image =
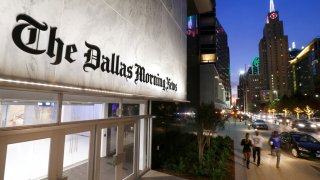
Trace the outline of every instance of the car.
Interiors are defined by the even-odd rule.
[[[281,148],[285,151],[289,152],[295,157],[303,157],[316,158],[320,158],[320,142],[312,136],[306,133],[300,132],[283,132],[279,135],[282,137],[281,144]]]
[[[287,125],[291,124],[292,120],[292,118],[288,117],[283,117],[275,120],[275,124],[281,125],[279,124]]]
[[[320,131],[320,118],[312,118],[309,120],[317,126],[317,130]]]
[[[317,125],[308,120],[304,119],[302,120],[298,120],[292,121],[291,125],[292,129],[297,128],[298,130],[309,131],[313,131],[313,132],[317,131]]]
[[[255,129],[263,129],[268,130],[268,126],[265,122],[264,120],[258,119],[256,120],[252,123],[252,127]]]

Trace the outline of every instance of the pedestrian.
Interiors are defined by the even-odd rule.
[[[246,133],[245,138],[246,139],[242,139],[241,144],[243,147],[243,152],[246,162],[247,168],[250,169],[249,166],[250,161],[251,149],[252,143],[250,139],[249,138],[249,133]]]
[[[274,133],[274,137],[271,138],[272,143],[273,141],[274,150],[276,154],[277,158],[276,167],[279,168],[280,160],[281,151],[280,147],[281,141],[281,137],[278,132],[279,131],[275,131]]]
[[[273,131],[269,139],[269,143],[270,147],[271,156],[274,156],[274,146],[272,141],[270,140],[274,137],[275,131]]]
[[[262,142],[263,140],[261,136],[259,136],[259,131],[255,131],[255,135],[252,137],[253,141],[253,161],[256,162],[256,156],[257,158],[257,166],[260,166],[260,157],[262,145]]]

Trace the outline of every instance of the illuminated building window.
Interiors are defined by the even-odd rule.
[[[209,63],[217,61],[216,60],[216,54],[201,54],[201,62],[204,63]]]

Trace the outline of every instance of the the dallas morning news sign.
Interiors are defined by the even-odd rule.
[[[60,28],[61,23],[57,24],[51,23],[60,21],[56,19],[44,18],[26,13],[17,13],[12,17],[13,13],[10,13],[10,18],[6,18],[6,23],[10,24],[11,28],[5,27],[6,39],[4,49],[10,48],[9,53],[13,56],[4,55],[0,56],[0,75],[16,77],[28,78],[32,80],[36,80],[73,85],[90,88],[98,88],[104,90],[163,98],[171,98],[185,100],[186,58],[180,55],[186,53],[184,48],[177,46],[177,57],[173,57],[157,59],[150,59],[145,56],[143,50],[139,50],[139,44],[144,43],[143,40],[136,44],[138,47],[130,46],[139,52],[132,53],[122,50],[121,43],[116,47],[110,50],[110,44],[102,39],[112,39],[111,44],[116,42],[118,33],[101,34],[101,41],[99,38],[92,38],[94,35],[87,32],[94,33],[93,28],[83,29],[74,28],[74,33],[70,31],[72,25]],[[145,52],[155,58],[154,53],[165,52],[167,49],[153,49],[144,44]],[[141,34],[123,35],[128,39],[137,40],[137,37],[142,36],[142,39],[148,40],[141,31]],[[129,29],[119,29],[123,34],[132,32],[125,32]],[[9,71],[5,66],[12,67],[11,73],[5,73]],[[75,19],[72,23],[74,23],[76,27],[79,20]],[[81,38],[76,38],[74,34],[81,35]],[[163,48],[173,48],[164,44]],[[107,21],[97,23],[108,23]],[[9,66],[8,62],[14,64]],[[99,37],[100,34],[93,34]],[[166,38],[171,38],[168,34]],[[131,47],[127,45],[123,48]],[[184,43],[179,45],[183,47]],[[8,57],[14,58],[9,60]]]
[[[25,14],[21,14],[16,17],[17,22],[24,21],[15,27],[12,32],[12,38],[15,44],[22,50],[28,53],[36,55],[46,53],[51,58],[56,59],[50,64],[55,65],[59,65],[64,58],[67,62],[72,63],[76,61],[76,59],[72,58],[72,54],[78,52],[76,44],[65,44],[61,39],[56,36],[57,27],[50,27],[49,33],[49,37],[47,49],[38,49],[36,44],[38,44],[39,39],[42,38],[39,31],[45,32],[49,29],[47,24],[45,23],[42,24],[31,17]],[[169,77],[163,78],[159,76],[159,74],[154,75],[154,74],[146,72],[144,67],[136,63],[133,65],[127,65],[123,62],[120,61],[120,55],[116,55],[115,53],[112,53],[111,57],[106,56],[102,54],[100,49],[98,46],[85,42],[85,46],[89,49],[84,53],[85,61],[83,67],[83,71],[87,72],[91,71],[100,70],[105,73],[109,73],[118,76],[128,79],[134,79],[135,85],[139,82],[161,87],[163,91],[177,91],[177,84],[172,81]],[[28,31],[29,36],[27,41],[23,43],[22,36],[22,31]],[[35,48],[31,48],[32,44]]]

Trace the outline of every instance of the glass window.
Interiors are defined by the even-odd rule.
[[[87,120],[102,119],[103,117],[102,112],[103,114],[103,104],[91,103],[83,103],[71,102],[68,104],[63,104],[62,109],[62,120],[60,121],[65,122],[76,121]]]
[[[201,61],[202,63],[206,63],[215,62],[216,60],[216,54],[201,54]]]
[[[62,109],[62,113],[61,122],[80,121],[84,120],[88,120],[103,119],[105,115],[104,116],[105,108],[105,103],[108,99],[105,97],[84,96],[72,95],[68,95],[68,94],[63,96]]]
[[[5,170],[5,180],[19,180],[40,179],[44,179],[48,177],[49,153],[50,155],[50,138],[45,138],[47,139],[42,139],[38,140],[22,142],[21,143],[9,144],[7,148],[7,152]]]
[[[4,90],[0,89],[0,127],[24,126],[25,125],[48,124],[57,122],[58,104],[58,94],[47,93],[37,92],[19,91],[13,90]]]
[[[123,108],[122,115],[125,116],[130,116],[139,115],[139,109],[140,105],[138,104],[123,104]]]
[[[108,104],[108,117],[119,117],[119,104],[117,103],[112,103]]]

